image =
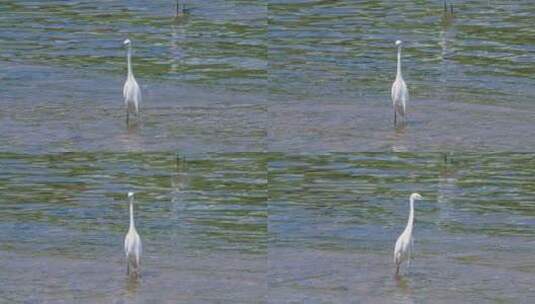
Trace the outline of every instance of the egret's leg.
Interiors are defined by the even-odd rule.
[[[126,123],[128,127],[129,124],[129,112],[127,108],[126,115]]]
[[[397,121],[397,114],[395,108],[394,109],[394,125],[396,125]]]
[[[127,260],[127,275],[130,275],[130,264]]]
[[[399,272],[400,264],[395,265],[397,266],[396,269],[396,276],[400,275],[399,274]]]
[[[407,267],[407,271],[410,268],[411,254],[412,249],[410,245],[409,247],[408,252]]]
[[[134,272],[134,277],[137,278],[139,277],[139,264],[136,264],[134,268],[133,274]]]
[[[411,255],[413,248],[413,242],[412,237],[411,239],[408,250],[408,261],[407,268],[410,268]]]

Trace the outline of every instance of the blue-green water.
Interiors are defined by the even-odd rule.
[[[342,153],[316,155],[249,153],[197,155],[177,162],[175,153],[66,153],[45,155],[5,154],[0,155],[0,248],[1,298],[14,302],[29,300],[92,302],[129,302],[166,301],[244,303],[283,303],[412,302],[431,301],[435,303],[464,302],[480,303],[493,302],[527,303],[534,295],[535,264],[533,259],[535,160],[533,154]],[[126,191],[136,191],[136,225],[144,243],[142,278],[136,285],[126,279],[122,243],[128,227]],[[394,279],[393,244],[407,222],[408,195],[418,191],[425,199],[416,203],[413,259],[409,273],[400,280]]]
[[[0,302],[57,302],[114,303],[181,302],[196,303],[211,302],[260,303],[266,294],[267,200],[266,157],[260,154],[213,154],[177,160],[174,153],[68,153],[51,155],[0,154],[0,282]],[[128,228],[128,210],[127,191],[134,191],[136,226],[144,245],[142,278],[139,282],[130,282],[125,275],[123,240]]]
[[[535,278],[534,242],[535,206],[535,157],[531,154],[469,154],[451,155],[437,154],[378,154],[343,154],[320,155],[277,155],[269,162],[268,247],[268,293],[272,303],[529,303],[535,295],[535,289],[532,283]],[[415,203],[414,249],[409,274],[398,280],[394,277],[393,249],[395,241],[406,225],[409,211],[408,198],[412,192],[419,192],[425,199]]]
[[[0,20],[0,99],[3,105],[0,118],[1,146],[2,151],[140,151],[275,151],[284,152],[375,151],[532,151],[535,144],[533,127],[534,99],[533,29],[530,22],[535,12],[531,1],[474,1],[455,4],[455,18],[445,19],[441,1],[425,3],[410,1],[240,1],[187,1],[188,15],[174,18],[175,1],[3,1],[0,5],[3,14]],[[121,90],[126,71],[125,52],[122,42],[127,37],[132,38],[134,71],[143,91],[143,127],[133,135],[125,133]],[[395,72],[395,39],[404,39],[403,67],[411,98],[408,104],[409,126],[395,132],[392,123],[390,88]]]
[[[414,99],[428,102],[435,99],[458,103],[508,104],[513,103],[530,103],[535,93],[531,84],[534,78],[535,66],[532,59],[534,39],[531,19],[535,14],[535,7],[531,1],[447,1],[453,4],[455,17],[451,19],[444,18],[443,1],[295,1],[269,1],[269,37],[270,79],[276,90],[289,93],[299,98],[306,96],[312,97],[327,96],[335,100],[341,96],[358,100],[368,96],[369,102],[388,97],[385,93],[395,76],[396,52],[394,41],[399,38],[404,41],[403,57],[404,75]]]
[[[186,1],[187,15],[175,19],[175,1],[0,1],[0,303],[381,303],[530,303],[535,296],[534,231],[535,173],[534,82],[534,4],[530,1],[453,1],[455,17],[444,15],[441,1],[276,1],[236,0]],[[407,197],[412,192],[419,192],[426,198],[416,205],[415,249],[409,274],[397,281],[393,276],[392,248],[408,216]],[[140,281],[126,279],[122,241],[128,227],[126,191],[135,191],[137,228],[145,244]],[[403,39],[403,72],[410,91],[407,127],[393,128],[389,88],[395,76],[396,39]],[[127,69],[123,39],[133,40],[133,69],[143,92],[140,123],[126,128],[122,89]]]
[[[122,41],[128,36],[134,43],[135,72],[142,78],[169,79],[176,83],[185,81],[202,85],[220,84],[241,91],[250,91],[265,87],[266,71],[266,6],[260,1],[206,1],[185,2],[190,14],[180,19],[175,19],[175,1],[3,1],[0,5],[3,15],[0,21],[2,50],[0,60],[5,62],[70,67],[74,69],[116,75],[121,75],[125,69]]]

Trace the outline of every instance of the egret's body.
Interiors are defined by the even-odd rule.
[[[126,107],[126,120],[128,125],[129,119],[129,115],[132,114],[139,115],[139,105],[142,99],[142,96],[140,88],[135,78],[133,73],[131,61],[132,51],[131,41],[127,38],[124,42],[128,49],[127,52],[127,65],[128,69],[127,78],[123,88],[123,92],[124,100]]]
[[[140,260],[142,252],[142,245],[141,240],[137,231],[135,227],[134,219],[133,198],[134,194],[130,191],[128,194],[129,201],[130,219],[130,226],[128,232],[125,237],[124,246],[126,258],[127,266],[127,275],[132,275],[136,277],[139,275],[140,264]]]
[[[407,261],[408,267],[410,264],[410,255],[412,250],[412,246],[413,240],[412,235],[414,219],[414,200],[420,200],[423,198],[417,193],[413,193],[410,197],[410,211],[407,225],[405,229],[402,233],[398,238],[395,245],[394,254],[394,261],[396,264],[396,275],[399,274],[399,269],[402,262]]]
[[[397,71],[396,78],[392,86],[391,95],[393,104],[394,116],[394,124],[398,123],[397,122],[397,116],[399,115],[403,121],[405,121],[406,111],[406,103],[409,99],[409,95],[407,87],[405,81],[403,80],[401,68],[401,49],[402,41],[398,40],[397,39],[396,44],[398,48],[397,59]]]

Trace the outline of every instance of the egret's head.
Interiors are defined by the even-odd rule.
[[[400,40],[396,40],[395,45],[397,46],[401,46],[402,45],[402,41]]]
[[[416,193],[412,193],[410,197],[411,200],[422,200],[423,198],[420,194]]]
[[[130,46],[131,44],[131,40],[127,38],[127,39],[124,40],[123,44],[126,46]]]
[[[134,194],[133,192],[128,192],[128,198],[131,199],[133,198]]]

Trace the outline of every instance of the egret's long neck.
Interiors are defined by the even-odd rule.
[[[401,46],[398,47],[397,60],[397,73],[396,78],[402,78],[401,65]]]
[[[132,77],[133,75],[132,67],[131,62],[131,46],[128,47],[127,56],[127,61],[128,73],[128,77]]]
[[[130,210],[130,229],[135,229],[134,216],[133,199],[131,199],[130,202],[129,206]]]
[[[410,202],[410,211],[407,225],[407,229],[412,230],[414,219],[414,201],[411,197]]]

